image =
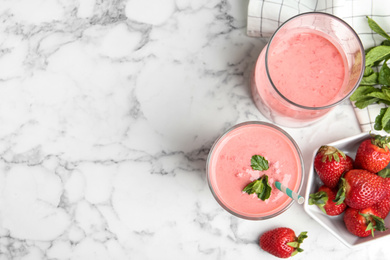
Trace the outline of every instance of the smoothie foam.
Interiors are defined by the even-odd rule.
[[[291,199],[275,187],[273,183],[277,180],[286,186],[297,192],[301,184],[303,167],[299,151],[292,141],[283,133],[272,125],[263,123],[253,122],[239,125],[220,138],[214,146],[209,157],[208,170],[209,183],[214,195],[225,208],[233,214],[255,219],[269,216],[279,212],[291,203]],[[241,191],[246,185],[262,176],[264,174],[268,175],[272,191],[270,198],[264,201],[258,199],[255,194],[249,195]],[[261,171],[253,170],[250,165],[252,155],[260,155],[265,157],[269,163],[269,169],[265,171]]]

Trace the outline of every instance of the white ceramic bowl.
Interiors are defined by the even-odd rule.
[[[308,205],[308,199],[310,194],[315,193],[322,184],[314,169],[313,163],[318,147],[313,151],[312,160],[312,164],[309,170],[305,197],[306,199],[304,206],[305,211],[315,220],[347,246],[352,247],[362,246],[375,241],[381,239],[390,235],[390,214],[385,220],[385,224],[389,229],[383,232],[375,231],[374,237],[370,236],[364,238],[360,238],[350,233],[346,228],[343,221],[343,214],[338,216],[328,216],[321,211],[316,205]],[[365,139],[369,138],[370,134],[368,133],[363,133],[358,135],[343,139],[326,145],[335,147],[342,151],[354,159],[359,145]]]

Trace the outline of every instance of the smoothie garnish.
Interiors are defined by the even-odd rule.
[[[375,122],[374,129],[379,131],[383,130],[390,133],[390,69],[387,63],[390,57],[390,36],[371,18],[367,17],[369,26],[372,30],[383,37],[385,37],[381,44],[365,50],[366,65],[364,74],[359,86],[350,97],[351,101],[355,102],[355,106],[360,109],[363,109],[372,104],[383,104],[384,106],[376,117]]]
[[[251,159],[251,166],[253,170],[257,170],[262,171],[267,170],[269,167],[268,162],[263,156],[257,155],[253,155]]]
[[[256,180],[248,184],[243,190],[243,192],[250,194],[256,193],[259,199],[263,200],[264,201],[269,198],[272,190],[272,187],[269,185],[268,180],[268,176],[264,174],[263,176],[262,176]]]

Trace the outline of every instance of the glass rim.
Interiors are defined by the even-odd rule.
[[[329,109],[341,103],[349,97],[356,89],[359,85],[362,79],[364,74],[365,62],[365,51],[362,43],[360,38],[354,29],[350,25],[340,18],[334,15],[322,12],[306,12],[294,16],[288,19],[279,26],[270,38],[266,48],[265,57],[265,65],[266,73],[272,87],[278,94],[281,97],[287,102],[293,105],[302,109],[311,110],[320,110]],[[362,58],[361,71],[358,79],[355,85],[344,97],[337,101],[325,106],[313,107],[306,106],[298,104],[285,97],[278,89],[274,84],[270,75],[268,65],[268,54],[271,43],[274,38],[281,29],[288,23],[293,20],[302,16],[306,16],[308,15],[320,15],[327,16],[338,21],[351,31],[354,36],[356,36],[357,41],[359,46],[359,48],[362,54]]]
[[[209,169],[211,164],[211,159],[214,153],[216,147],[224,138],[228,134],[232,131],[243,126],[248,125],[256,125],[267,126],[272,128],[278,131],[284,135],[291,142],[295,149],[299,158],[301,169],[301,176],[299,186],[296,192],[298,193],[301,191],[304,181],[305,170],[304,165],[303,156],[301,151],[298,145],[295,141],[286,131],[279,127],[273,124],[262,121],[247,121],[245,122],[239,123],[230,127],[216,139],[211,147],[207,158],[206,165],[206,174],[208,185],[210,189],[213,196],[220,206],[228,212],[233,215],[240,218],[250,220],[264,220],[272,218],[277,216],[281,214],[291,207],[295,201],[293,199],[286,205],[278,211],[270,215],[264,216],[250,216],[238,213],[226,206],[220,199],[214,190],[211,180],[210,173]]]

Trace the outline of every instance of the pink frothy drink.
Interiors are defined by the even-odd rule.
[[[258,220],[267,219],[278,215],[290,207],[293,202],[292,199],[280,191],[274,186],[274,182],[278,181],[298,193],[302,185],[304,168],[303,161],[300,150],[295,142],[286,132],[272,124],[257,121],[255,122],[247,122],[236,125],[230,129],[215,142],[209,154],[207,165],[207,175],[210,188],[215,198],[222,207],[232,214],[245,219]],[[254,194],[249,194],[242,191],[250,183],[265,174],[268,176],[269,183],[272,188],[271,194],[269,198],[263,201]],[[254,170],[251,166],[251,158],[255,155],[261,155],[269,162],[269,168],[264,171]]]
[[[252,83],[252,92],[255,103],[262,114],[275,123],[290,127],[300,127],[309,125],[319,120],[338,104],[350,96],[359,84],[364,72],[365,61],[363,47],[359,38],[352,28],[339,18],[325,13],[305,13],[294,17],[287,21],[277,30],[261,53],[255,67]]]

